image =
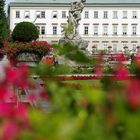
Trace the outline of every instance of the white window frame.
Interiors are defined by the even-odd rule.
[[[114,43],[112,45],[113,48],[112,48],[115,53],[117,50],[117,45],[118,44]]]
[[[103,11],[103,18],[106,19],[108,18],[108,11]]]
[[[137,11],[132,11],[132,17],[133,19],[137,19]]]
[[[57,25],[53,25],[52,29],[53,33],[53,35],[57,35]]]
[[[103,35],[106,36],[108,35],[108,25],[103,25]]]
[[[30,11],[25,11],[24,14],[24,18],[29,19],[30,17]]]
[[[45,26],[41,26],[41,31],[40,29],[41,33],[39,34],[44,35],[46,34],[46,30]]]
[[[83,18],[88,19],[89,17],[89,11],[85,11],[85,17]]]
[[[94,11],[94,19],[98,19],[99,18],[98,15],[98,11]]]
[[[93,33],[95,36],[98,35],[99,25],[93,25],[93,29],[94,31],[93,32],[95,33]]]
[[[40,11],[36,11],[36,18],[41,18],[41,14]]]
[[[137,35],[137,25],[132,25],[132,35]]]
[[[118,17],[118,11],[113,11],[113,19],[117,19]]]
[[[127,17],[127,11],[123,11],[123,18],[126,19]]]
[[[126,36],[127,34],[127,26],[129,25],[122,25],[122,35]]]
[[[108,49],[108,47],[107,43],[104,43],[103,45],[103,49],[106,50]]]
[[[116,36],[118,35],[118,25],[114,25],[112,26],[113,28],[113,35]]]
[[[20,18],[20,11],[16,11],[15,13],[16,15],[15,16],[16,18]]]
[[[39,32],[39,35],[45,35],[46,33],[46,26],[44,25],[36,25],[37,28]],[[43,34],[43,32],[44,32],[44,33]]]
[[[40,16],[41,18],[45,18],[46,16],[46,15],[45,11],[40,11]]]
[[[52,11],[52,17],[53,19],[57,19],[58,17],[58,12],[56,11]]]
[[[67,16],[66,15],[66,11],[62,11],[62,17],[64,20]]]
[[[135,51],[136,51],[137,47],[137,43],[133,43],[132,46],[132,50]]]
[[[84,26],[84,35],[88,35],[89,33],[89,26]]]

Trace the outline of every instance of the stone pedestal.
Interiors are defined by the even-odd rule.
[[[64,37],[59,40],[59,44],[61,45],[62,44],[63,45],[69,43],[73,45],[79,46],[78,47],[82,50],[86,50],[88,46],[88,41],[83,40],[81,36],[78,35],[76,36],[71,39],[70,39],[66,37]]]

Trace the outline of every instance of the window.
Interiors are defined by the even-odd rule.
[[[57,26],[53,26],[53,35],[57,35]]]
[[[88,35],[88,26],[85,26],[84,29],[84,35]]]
[[[20,11],[16,11],[16,18],[20,18]]]
[[[113,44],[113,51],[117,51],[117,44]]]
[[[103,25],[103,35],[108,35],[108,25]]]
[[[92,54],[93,54],[97,51],[98,47],[97,43],[96,45],[95,43],[92,47]]]
[[[45,11],[36,11],[36,17],[39,18],[45,18]]]
[[[41,18],[45,18],[45,11],[41,11]]]
[[[128,46],[126,45],[128,45],[128,41],[121,41],[122,45],[122,47],[126,50]]]
[[[122,25],[122,27],[123,35],[127,35],[127,25]]]
[[[132,35],[136,35],[137,33],[137,25],[132,25]]]
[[[53,11],[52,14],[52,18],[58,18],[57,15],[57,11]]]
[[[38,30],[40,35],[45,35],[46,34],[45,27],[44,25],[38,25],[36,26]]]
[[[97,19],[98,17],[98,11],[94,11],[94,18]]]
[[[30,12],[29,11],[25,11],[24,18],[30,18]]]
[[[103,19],[104,18],[108,18],[108,11],[104,11]]]
[[[127,18],[127,11],[123,11],[123,18]]]
[[[113,19],[117,19],[118,17],[118,12],[117,11],[113,11]]]
[[[66,18],[66,11],[62,11],[62,18]]]
[[[103,49],[106,50],[107,50],[107,43],[104,43],[103,45]]]
[[[40,26],[36,26],[39,32],[40,35]]]
[[[98,35],[98,25],[94,25],[94,35]]]
[[[45,26],[41,26],[41,34],[44,35],[45,35]]]
[[[89,18],[89,11],[85,11],[85,18]]]
[[[64,29],[67,25],[67,23],[61,23],[60,28],[61,26],[61,33],[64,34],[64,32],[65,34]]]
[[[132,46],[132,50],[135,51],[136,51],[137,47],[137,43],[133,43]]]
[[[41,17],[40,12],[41,11],[36,11],[36,18],[40,18]]]
[[[118,25],[113,25],[113,35],[117,35],[117,33]]]
[[[132,11],[132,18],[135,19],[137,18],[137,12],[136,11]]]

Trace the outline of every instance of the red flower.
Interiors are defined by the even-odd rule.
[[[129,84],[127,88],[127,99],[129,104],[131,108],[136,109],[140,108],[140,80],[133,78],[131,78],[129,82]]]

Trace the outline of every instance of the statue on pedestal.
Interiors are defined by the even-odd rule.
[[[86,49],[88,45],[88,42],[82,39],[82,38],[79,34],[78,30],[79,22],[81,19],[81,14],[83,10],[84,6],[84,3],[87,1],[85,0],[77,0],[71,3],[71,9],[69,11],[69,16],[66,18],[68,18],[67,22],[67,26],[65,27],[63,27],[64,37],[59,40],[59,43],[73,43],[75,45],[79,46],[79,48],[84,49]]]

